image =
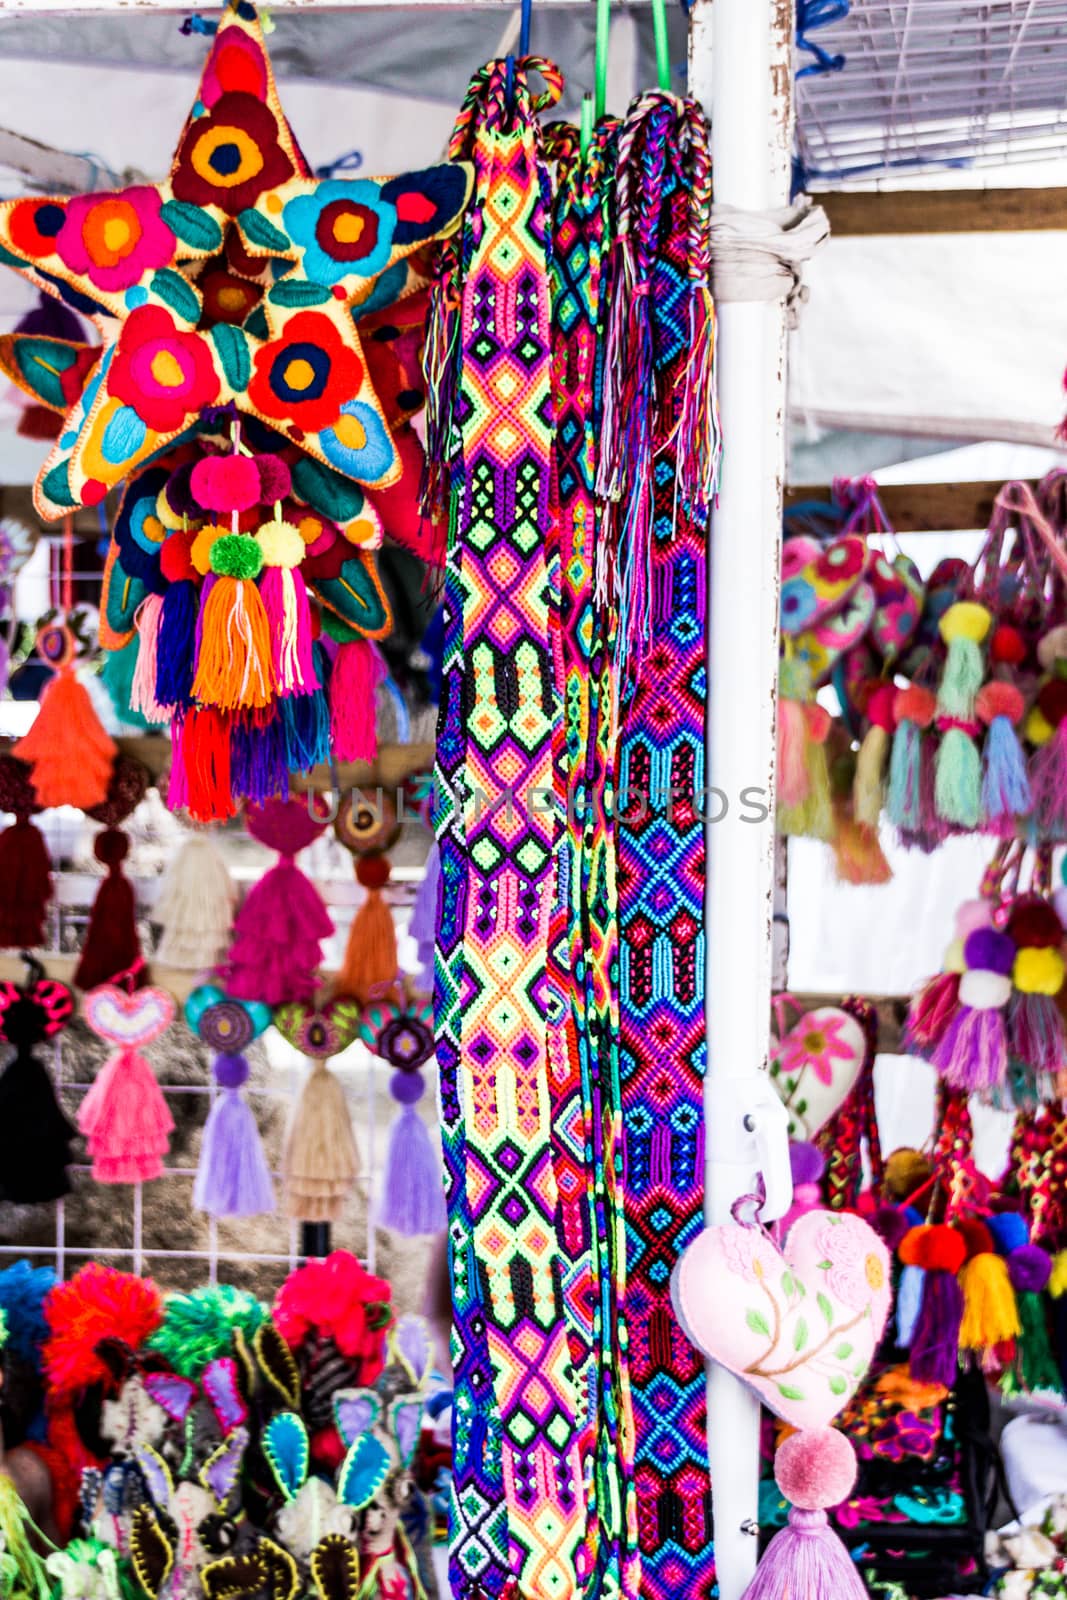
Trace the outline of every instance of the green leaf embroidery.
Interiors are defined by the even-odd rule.
[[[237,219],[241,230],[250,244],[271,251],[278,251],[288,254],[291,249],[291,243],[287,235],[277,228],[258,212],[251,207],[241,212]]]
[[[176,200],[170,200],[160,207],[160,217],[180,240],[191,247],[206,254],[221,248],[223,235],[218,223],[202,208]]]
[[[750,1330],[763,1337],[770,1337],[770,1329],[766,1319],[759,1310],[751,1309],[747,1312],[746,1321]]]
[[[825,1293],[819,1292],[816,1297],[818,1307],[829,1327],[833,1322],[834,1314],[832,1305]]]
[[[847,1391],[848,1385],[846,1379],[840,1375],[836,1375],[829,1380],[829,1385],[832,1393],[837,1396],[844,1395]]]
[[[827,1259],[817,1263],[817,1270],[824,1272],[828,1272],[832,1267],[832,1262]]]
[[[796,1325],[793,1341],[794,1350],[798,1353],[802,1352],[807,1346],[809,1338],[809,1331],[806,1319],[800,1318]]]
[[[792,1273],[787,1269],[783,1274],[781,1284],[783,1292],[787,1298],[792,1298],[795,1292],[795,1281]]]
[[[271,288],[268,295],[271,304],[286,308],[296,308],[320,305],[332,299],[330,290],[321,285],[311,282],[290,281],[283,279]]]
[[[834,1356],[836,1360],[843,1361],[847,1360],[853,1353],[853,1346],[847,1342],[840,1345],[834,1352]]]
[[[804,1392],[794,1387],[785,1385],[778,1385],[778,1392],[783,1399],[794,1401],[803,1401],[805,1397]]]
[[[151,289],[176,315],[193,326],[199,321],[201,307],[198,295],[180,274],[168,268],[162,268],[155,272],[151,280]]]
[[[228,382],[237,391],[244,390],[250,376],[251,366],[247,338],[241,329],[225,323],[219,323],[212,328],[209,335],[218,355]]]

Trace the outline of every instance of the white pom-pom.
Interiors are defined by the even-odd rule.
[[[975,1010],[989,1010],[1000,1009],[1006,1005],[1011,997],[1012,985],[1010,977],[994,972],[982,970],[971,970],[964,973],[960,981],[959,998],[961,1004]]]

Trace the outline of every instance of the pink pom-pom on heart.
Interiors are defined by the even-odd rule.
[[[930,690],[914,684],[896,692],[893,703],[893,711],[896,722],[909,721],[921,728],[930,727],[936,712],[936,697]]]
[[[803,1511],[819,1511],[834,1507],[845,1501],[855,1484],[857,1473],[857,1459],[851,1442],[834,1427],[802,1430],[791,1435],[777,1451],[774,1462],[775,1479],[784,1497],[795,1507]]]
[[[193,467],[191,478],[192,493],[199,504],[206,509],[224,513],[244,511],[260,503],[260,474],[254,459],[238,455],[204,457]]]
[[[956,912],[955,923],[956,938],[966,941],[970,934],[980,929],[991,927],[993,920],[993,908],[990,900],[976,899],[962,903]]]
[[[984,684],[976,696],[976,712],[981,721],[989,725],[997,716],[1004,716],[1014,725],[1019,724],[1025,709],[1025,700],[1019,689],[1010,682],[995,680]]]

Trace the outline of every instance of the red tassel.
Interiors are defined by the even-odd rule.
[[[48,907],[52,894],[51,862],[45,841],[38,828],[25,816],[20,816],[0,837],[0,947],[32,948],[42,944]]]
[[[142,956],[135,920],[134,889],[120,868],[129,848],[128,838],[120,830],[108,827],[99,834],[94,843],[94,854],[108,869],[92,908],[84,945],[74,977],[75,984],[82,989],[90,989],[111,981],[141,964]]]
[[[187,809],[191,817],[197,822],[224,821],[237,814],[231,788],[230,753],[231,717],[212,707],[193,707],[175,721],[171,780],[168,792],[168,804],[172,810]]]
[[[106,797],[117,746],[102,727],[87,692],[68,663],[62,665],[43,691],[38,715],[27,734],[12,748],[15,755],[32,766],[32,784],[39,803],[43,808],[67,804],[83,809],[102,803]]]

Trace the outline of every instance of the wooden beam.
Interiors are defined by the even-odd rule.
[[[819,193],[816,197],[826,212],[833,237],[1067,230],[1067,188],[993,188],[968,190],[887,190]]]
[[[996,497],[1003,485],[999,480],[973,482],[891,485],[879,486],[878,494],[892,528],[898,533],[973,530],[987,528]],[[831,492],[830,485],[800,485],[788,487],[785,496],[785,510],[803,501],[830,502]]]

